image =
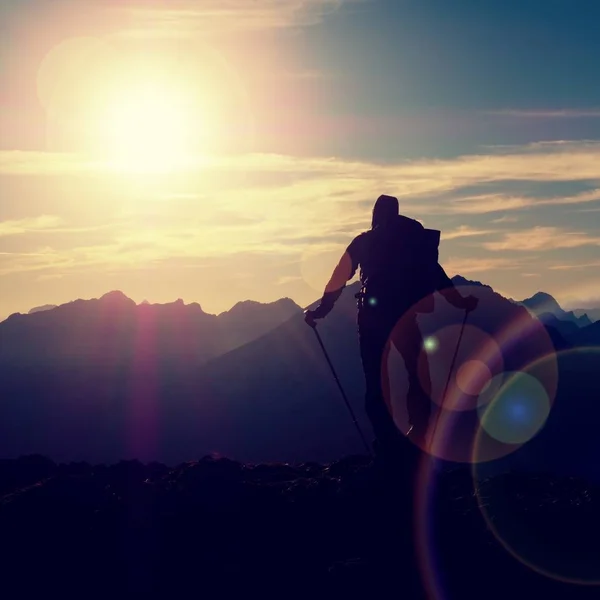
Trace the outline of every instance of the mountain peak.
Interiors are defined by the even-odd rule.
[[[52,305],[48,304],[46,305],[39,306],[33,308],[28,311],[28,314],[34,314],[39,312],[43,312],[57,308],[57,305]]]
[[[553,296],[548,293],[542,291],[538,291],[529,299],[531,300],[542,301],[546,301],[557,302]]]
[[[539,291],[531,297],[522,301],[522,304],[531,310],[537,313],[551,313],[555,315],[563,314],[563,311],[559,304],[553,296],[545,292]]]
[[[474,286],[486,288],[490,288],[492,287],[479,281],[466,279],[466,278],[460,275],[454,275],[451,279],[455,286]]]
[[[225,311],[222,315],[228,314],[229,316],[246,314],[252,311],[253,313],[264,310],[269,307],[273,307],[282,310],[289,311],[292,313],[301,309],[292,299],[285,297],[269,303],[263,303],[253,300],[246,300],[237,302],[229,311]]]
[[[132,300],[128,297],[120,290],[113,290],[108,292],[101,296],[100,300],[105,301],[109,301],[113,302],[118,301],[123,301],[132,302]]]

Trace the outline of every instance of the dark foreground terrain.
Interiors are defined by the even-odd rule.
[[[589,583],[600,579],[600,492],[582,481],[541,476],[505,475],[473,482],[472,472],[467,468],[434,476],[423,466],[419,486],[409,492],[400,476],[394,477],[365,457],[349,457],[328,465],[243,464],[210,456],[172,468],[155,463],[123,462],[113,465],[57,464],[40,456],[0,462],[1,597],[8,598],[51,597],[62,598],[165,598],[292,597],[367,598],[382,594],[391,598],[597,598],[600,590]],[[496,540],[500,535],[522,559],[518,561]],[[415,497],[419,508],[412,518],[409,505]],[[552,577],[535,572],[533,566],[547,570]],[[579,579],[578,585],[559,579]]]

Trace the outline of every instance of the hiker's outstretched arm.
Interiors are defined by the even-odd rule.
[[[317,319],[324,318],[330,312],[341,295],[348,281],[352,279],[358,267],[360,253],[359,249],[362,243],[362,237],[358,235],[348,247],[340,259],[331,276],[329,281],[326,286],[323,296],[319,305],[313,313],[313,317]]]
[[[436,273],[436,288],[444,297],[449,303],[458,308],[464,308],[465,304],[465,298],[459,293],[451,279],[448,276],[442,266],[438,262]]]
[[[332,274],[329,281],[326,286],[320,303],[318,307],[315,311],[315,318],[323,318],[330,312],[341,295],[348,280],[351,279],[356,269],[352,269],[352,260],[347,250],[339,261]]]

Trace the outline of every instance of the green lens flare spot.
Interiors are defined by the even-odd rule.
[[[437,350],[439,346],[439,342],[438,341],[435,337],[431,336],[425,339],[423,345],[424,348],[427,353],[433,353]]]

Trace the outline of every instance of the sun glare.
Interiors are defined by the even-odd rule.
[[[90,154],[116,171],[139,173],[169,172],[188,165],[193,159],[229,147],[242,147],[251,137],[251,119],[245,105],[245,91],[226,61],[210,49],[200,47],[184,56],[156,51],[150,56],[99,39],[83,37],[65,40],[52,49],[41,63],[38,74],[38,97],[47,115],[47,146],[49,150]]]
[[[173,168],[187,157],[191,150],[189,136],[191,131],[195,129],[191,124],[195,119],[187,105],[185,94],[166,80],[161,82],[136,85],[119,91],[105,108],[105,114],[101,117],[103,150],[111,160],[120,166],[136,169],[160,170]]]

